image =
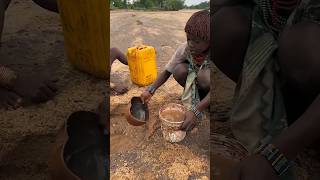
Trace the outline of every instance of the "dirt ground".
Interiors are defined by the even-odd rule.
[[[171,78],[156,92],[149,105],[150,118],[146,125],[139,127],[134,127],[128,124],[124,116],[129,100],[134,96],[139,96],[146,87],[139,87],[131,83],[128,67],[116,61],[112,66],[111,83],[119,83],[128,84],[130,89],[128,93],[123,96],[111,96],[111,179],[115,180],[122,179],[209,179],[209,120],[208,115],[181,143],[173,144],[167,142],[163,139],[158,115],[158,111],[160,107],[168,103],[175,102],[179,103],[179,99],[183,89]],[[156,48],[158,71],[160,73],[178,46],[186,40],[184,29],[185,23],[194,11],[164,12],[111,11],[111,47],[119,47],[124,53],[128,47],[140,44],[150,45]]]
[[[41,180],[48,179],[48,169],[47,162],[50,150],[50,146],[53,144],[57,132],[61,127],[67,117],[73,112],[79,110],[95,110],[103,97],[106,85],[103,80],[99,80],[73,69],[66,59],[64,53],[63,36],[58,15],[45,10],[39,7],[30,0],[13,0],[6,14],[6,18],[0,54],[0,62],[5,64],[20,73],[37,72],[43,71],[59,78],[58,86],[59,88],[59,94],[52,100],[46,103],[23,108],[13,111],[0,111],[0,179],[9,180]]]

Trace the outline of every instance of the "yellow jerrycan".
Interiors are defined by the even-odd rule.
[[[67,55],[68,61],[80,70],[101,78],[109,78],[109,6],[109,1],[103,0],[58,0],[58,4],[64,35],[65,50]]]
[[[146,86],[151,84],[156,80],[157,76],[156,52],[155,48],[151,46],[141,45],[133,47],[129,48],[128,47],[127,55],[130,74],[132,82],[140,86]]]

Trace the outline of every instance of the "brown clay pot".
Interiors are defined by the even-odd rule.
[[[230,179],[230,175],[238,163],[242,160],[246,158],[249,154],[248,150],[238,141],[235,139],[230,138],[220,134],[215,133],[211,133],[213,134],[210,134],[210,146],[215,148],[212,148],[214,149],[210,151],[210,156],[212,164],[210,170],[210,172],[211,176],[215,179],[224,180],[228,180]]]
[[[130,124],[134,126],[139,126],[144,125],[149,118],[149,113],[148,106],[147,104],[143,104],[141,98],[139,97],[132,97],[132,98],[129,103],[128,106],[126,114],[126,118],[129,124]]]
[[[67,166],[64,159],[63,154],[66,142],[68,141],[68,134],[66,129],[66,125],[63,125],[63,126],[58,133],[58,135],[55,143],[52,149],[49,161],[49,167],[50,175],[52,180],[82,180],[72,172]]]
[[[99,120],[99,116],[95,113],[83,111],[79,111],[72,114],[60,130],[55,143],[52,148],[49,161],[49,172],[52,180],[74,180],[105,179],[105,175],[104,152],[106,150],[103,145],[104,137],[102,129],[100,133]]]

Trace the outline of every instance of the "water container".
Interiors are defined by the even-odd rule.
[[[65,48],[68,60],[72,64],[78,69],[102,78],[109,78],[109,8],[109,2],[105,0],[58,0],[58,4],[64,35]]]
[[[156,80],[157,76],[156,54],[156,52],[155,48],[151,46],[141,45],[140,46],[136,46],[134,47],[128,48],[127,55],[128,59],[128,63],[130,71],[130,74],[132,82],[140,86],[146,86],[151,84]]]

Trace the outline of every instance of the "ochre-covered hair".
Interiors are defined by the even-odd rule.
[[[200,10],[202,11],[195,12],[189,19],[186,24],[185,28],[185,32],[191,35],[199,38],[206,41],[210,41],[210,11],[208,10]]]

